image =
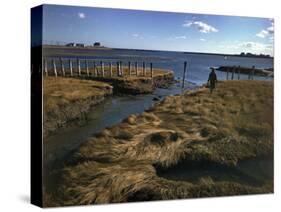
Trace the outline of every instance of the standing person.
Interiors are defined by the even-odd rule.
[[[212,66],[211,69],[210,67],[211,71],[209,75],[208,82],[210,90],[210,92],[211,94],[214,88],[215,90],[215,85],[217,82],[217,77],[215,71],[215,70]]]

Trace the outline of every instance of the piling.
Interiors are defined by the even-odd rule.
[[[81,60],[77,59],[77,63],[78,75],[81,76],[81,72],[80,61]]]
[[[123,72],[122,61],[120,61],[119,64],[120,71],[120,75],[123,76],[124,73]]]
[[[61,67],[61,71],[63,76],[65,76],[65,72],[63,59],[61,58],[60,57]]]
[[[102,77],[104,77],[104,65],[102,61],[100,63],[102,73]]]
[[[53,59],[53,69],[55,76],[56,78],[57,76],[57,71],[56,66],[55,59]]]
[[[113,74],[112,71],[112,62],[109,63],[110,69],[110,76],[111,78]]]
[[[182,83],[182,90],[184,88],[185,80],[186,71],[187,67],[187,61],[185,61],[184,64],[183,78]]]
[[[143,76],[147,75],[146,74],[146,65],[144,61],[143,63]]]
[[[94,76],[96,76],[97,78],[98,74],[96,66],[96,62],[94,60],[93,62]]]
[[[70,58],[69,63],[70,73],[72,77],[73,75],[73,71],[72,64],[72,60]]]
[[[138,76],[138,62],[135,62],[135,68],[136,76]]]
[[[88,77],[89,75],[89,71],[88,60],[85,60],[86,69],[87,75]]]
[[[236,67],[234,66],[233,65],[232,72],[231,80],[234,80],[234,74]]]
[[[121,75],[120,74],[119,66],[119,62],[116,62],[116,68],[117,76]]]
[[[153,65],[154,64],[150,63],[150,68],[151,78],[153,78]]]
[[[131,62],[129,60],[128,64],[129,72],[129,76],[131,76]]]

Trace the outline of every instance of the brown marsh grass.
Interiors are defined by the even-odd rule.
[[[104,100],[104,96],[108,95],[112,93],[112,86],[106,83],[90,80],[83,80],[71,78],[57,77],[44,77],[43,84],[43,101],[44,137],[64,126],[69,122],[75,120],[80,120],[86,117],[89,109],[94,105]]]
[[[68,104],[85,99],[90,98],[97,96],[105,95],[105,92],[111,88],[107,83],[100,82],[91,80],[81,80],[72,78],[54,77],[44,77],[43,84],[44,93],[43,91],[44,98],[44,111],[48,112],[52,110],[65,104]]]
[[[183,163],[183,171],[189,168],[189,163],[201,163],[214,164],[222,169],[221,175],[226,169],[236,169],[241,162],[255,159],[273,154],[273,83],[260,81],[227,81],[219,83],[215,91],[211,95],[208,89],[202,88],[195,91],[191,91],[179,96],[169,96],[149,110],[139,115],[131,115],[121,123],[110,128],[105,129],[100,133],[95,135],[82,144],[78,150],[69,158],[64,168],[59,171],[59,177],[55,191],[46,191],[47,195],[53,201],[46,201],[44,206],[63,205],[96,204],[152,200],[162,200],[188,198],[267,193],[273,192],[273,179],[266,180],[258,185],[240,182],[231,178],[227,180],[219,180],[203,173],[201,177],[195,181],[183,180],[172,180],[158,175],[158,169],[165,170]]]

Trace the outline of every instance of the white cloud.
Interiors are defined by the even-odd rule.
[[[274,26],[273,21],[271,26],[267,28],[267,31],[270,33],[268,34],[273,34],[274,32]]]
[[[197,28],[201,33],[205,33],[218,32],[218,31],[219,30],[214,27],[210,25],[209,25],[206,23],[199,21],[185,21],[185,24],[184,22],[183,27],[189,27],[193,26]]]
[[[260,32],[256,34],[257,37],[264,38],[268,37],[270,35],[274,34],[274,23],[272,19],[270,19],[271,25],[265,29],[261,30]]]
[[[261,30],[260,32],[256,34],[256,36],[262,38],[264,38],[270,33],[266,30]]]
[[[135,38],[141,39],[144,39],[144,36],[138,33],[135,33],[131,35]]]
[[[192,24],[195,22],[191,21],[185,21],[185,23],[181,26],[185,27],[189,27],[193,25]]]
[[[201,38],[200,37],[200,41],[205,42],[206,40],[207,39]]]
[[[184,35],[180,36],[176,36],[175,39],[186,39],[188,38]]]
[[[86,18],[86,17],[85,13],[79,12],[78,15],[79,18],[82,19]]]

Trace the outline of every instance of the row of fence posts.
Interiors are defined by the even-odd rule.
[[[231,80],[235,80],[234,79],[235,74],[237,74],[237,79],[240,80],[240,71],[241,67],[239,66],[233,66],[232,68],[228,67],[227,70],[226,76],[226,80],[229,80],[229,76],[231,73]],[[138,62],[135,62],[135,75],[138,76],[146,76],[146,64],[144,61],[142,64],[142,75],[137,74],[139,73]],[[123,65],[122,61],[117,61],[116,64],[116,68],[117,76],[124,76],[124,72]],[[184,64],[184,68],[182,82],[182,88],[184,88],[185,80],[187,69],[187,63],[185,60]],[[60,58],[61,70],[62,76],[65,76],[66,74],[64,63],[64,59]],[[249,72],[248,76],[248,80],[252,80],[254,79],[255,71],[255,66],[252,66],[252,70]],[[100,64],[101,76],[105,78],[105,71],[104,62],[100,60]],[[78,76],[81,76],[82,72],[81,71],[81,60],[77,58],[77,68]],[[56,61],[54,58],[52,61],[53,71],[57,78],[58,74],[56,65]],[[83,59],[85,60],[85,67],[87,76],[90,76],[89,66],[89,62],[87,59]],[[69,58],[69,67],[70,75],[73,76],[73,60]],[[98,69],[96,63],[96,61],[93,61],[94,76],[98,76]],[[109,76],[112,77],[113,75],[113,63],[109,61]],[[44,69],[46,76],[48,76],[48,60],[46,59],[45,58]],[[131,76],[133,75],[132,70],[132,65],[130,61],[128,63],[128,75]],[[154,64],[150,63],[150,77],[153,78],[153,65]]]
[[[81,61],[82,60],[86,61],[85,62],[85,67],[87,76],[93,75],[90,73],[89,66],[89,61],[92,61],[93,63],[94,76],[98,76],[98,69],[100,69],[102,78],[103,77],[105,77],[105,69],[104,62],[100,60],[100,68],[97,67],[96,61],[84,59],[78,59],[76,60],[78,76],[82,76]],[[146,66],[146,62],[142,62],[142,75],[139,74],[139,71],[138,62],[135,62],[135,66],[134,68],[136,77],[137,76],[147,76]],[[125,76],[124,72],[123,65],[122,61],[117,61],[116,64],[116,68],[117,76]],[[61,75],[66,77],[65,59],[59,58],[60,63],[60,67]],[[58,72],[56,60],[52,58],[51,63],[52,61],[52,69],[55,76],[56,77],[58,76]],[[48,59],[44,59],[44,71],[46,76],[48,76],[50,71],[48,67]],[[73,61],[74,60],[70,59],[68,60],[69,64],[69,68],[70,76],[74,76],[73,65]],[[113,75],[113,64],[112,62],[108,62],[109,72],[109,76],[112,77]],[[129,60],[128,65],[128,75],[131,76],[133,75],[133,70],[131,62]],[[154,72],[152,63],[150,63],[150,77],[153,78],[153,72]]]
[[[226,76],[226,80],[229,80],[229,72],[231,72],[231,80],[234,80],[234,75],[237,74],[237,79],[240,80],[240,71],[241,67],[240,66],[236,67],[238,66],[232,66],[234,67],[230,68],[228,66]],[[252,68],[250,72],[248,74],[248,80],[254,80],[255,70],[255,66],[252,66]],[[229,70],[230,69],[232,70]]]

